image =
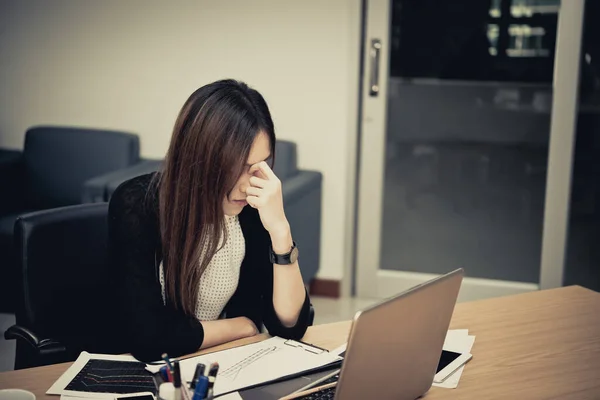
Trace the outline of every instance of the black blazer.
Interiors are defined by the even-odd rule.
[[[163,305],[156,255],[160,253],[161,243],[158,216],[158,192],[151,182],[154,174],[148,174],[130,180],[120,185],[111,198],[109,208],[109,243],[117,302],[115,310],[120,319],[119,324],[123,329],[120,334],[124,341],[123,345],[138,359],[146,361],[159,359],[163,352],[175,357],[194,352],[200,348],[204,335],[202,323],[193,316],[188,316],[168,303]],[[300,340],[308,326],[310,301],[307,293],[296,325],[289,328],[284,326],[276,315],[273,304],[273,266],[269,259],[270,239],[260,220],[257,210],[246,206],[239,216],[240,225],[245,239],[245,257],[241,266],[238,288],[224,309],[226,318],[245,316],[254,322],[259,330],[263,323],[271,335]]]

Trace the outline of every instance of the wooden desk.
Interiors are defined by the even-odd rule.
[[[569,287],[500,298],[457,304],[450,328],[467,328],[477,337],[472,351],[474,356],[465,369],[457,389],[432,388],[424,399],[545,399],[549,398],[600,399],[600,294],[580,287]],[[53,396],[45,396],[45,392],[58,377],[68,368],[69,364],[57,365],[10,372],[0,374],[0,388],[16,387],[27,389],[35,393],[38,399],[58,399]],[[303,340],[332,349],[345,342],[351,324],[347,321],[311,327]],[[255,338],[234,342],[214,349],[220,349],[264,339],[262,335]]]

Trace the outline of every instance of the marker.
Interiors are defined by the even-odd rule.
[[[211,397],[213,390],[216,379],[216,377],[218,373],[219,367],[219,362],[215,362],[210,365],[210,369],[208,379],[209,384],[208,385],[208,391],[207,395]]]
[[[200,376],[204,375],[205,368],[206,368],[204,364],[200,363],[199,362],[196,366],[195,372],[192,380],[190,383],[190,389],[195,389],[197,383]]]
[[[205,375],[200,375],[197,382],[192,399],[193,400],[201,400],[205,399],[207,391],[208,385],[208,377]]]
[[[216,378],[219,368],[219,364],[218,362],[214,362],[210,364],[209,376],[212,376]]]
[[[169,382],[169,370],[168,366],[164,365],[166,366],[162,366],[159,371],[162,378],[164,382]]]
[[[174,400],[181,400],[181,377],[179,361],[176,360],[174,363],[174,382],[173,380],[175,390],[174,395]]]

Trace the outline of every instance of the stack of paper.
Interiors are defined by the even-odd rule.
[[[460,353],[470,353],[475,340],[475,336],[467,334],[469,333],[468,329],[459,329],[455,330],[448,330],[446,338],[443,347],[444,350]],[[441,383],[433,383],[433,386],[452,389],[457,388],[460,378],[465,367],[468,363],[454,371],[451,375],[450,375]],[[330,354],[337,355],[343,355],[346,350],[347,345],[346,343],[330,352]]]
[[[459,329],[457,330],[449,330],[446,337],[443,348],[445,350],[460,353],[470,353],[475,340],[475,336],[469,334],[468,329]],[[432,383],[436,387],[449,388],[453,389],[457,387],[463,371],[468,363],[457,369],[441,383]]]

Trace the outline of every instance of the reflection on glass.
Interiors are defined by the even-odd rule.
[[[510,0],[455,0],[451,1],[429,0],[394,0],[392,10],[390,69],[391,76],[407,78],[428,78],[454,80],[508,82],[548,83],[552,81],[557,21],[558,0],[514,2]],[[511,13],[511,6],[516,14]]]
[[[531,17],[535,14],[558,14],[559,9],[560,5],[560,0],[512,0],[511,9],[511,15],[517,18],[522,17]]]
[[[498,47],[499,28],[497,24],[489,24],[487,30],[487,35],[489,43],[489,51],[490,55],[495,56],[498,54],[497,46]]]
[[[491,17],[498,18],[502,15],[501,10],[501,0],[492,0],[491,3],[490,7],[489,14]]]
[[[532,27],[528,25],[510,25],[508,29],[510,37],[510,44],[506,51],[506,54],[511,57],[546,57],[550,55],[550,49],[544,48],[543,39],[547,31],[542,27]]]

